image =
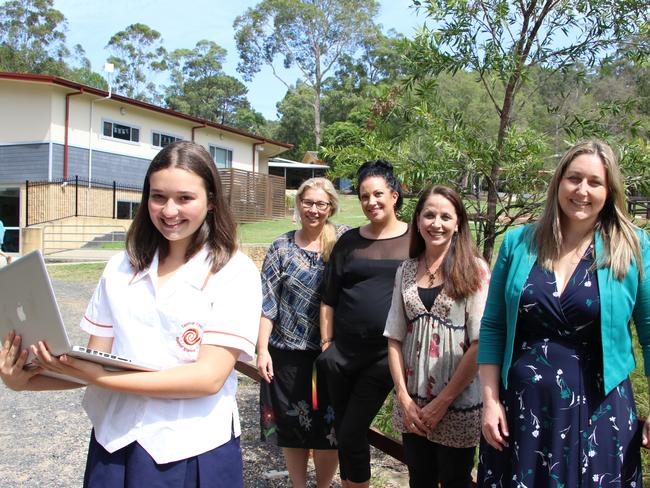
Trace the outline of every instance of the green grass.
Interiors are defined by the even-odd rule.
[[[104,242],[100,243],[99,248],[102,249],[120,250],[124,249],[125,245],[125,243],[123,242],[119,242],[115,241],[117,242]]]
[[[650,413],[648,390],[648,382],[643,370],[643,357],[641,347],[638,342],[638,338],[635,329],[633,329],[633,342],[634,352],[637,363],[636,367],[631,374],[630,377],[634,393],[635,401],[637,408],[637,414],[639,419],[646,419]],[[643,475],[644,484],[650,484],[650,450],[642,448],[641,453],[642,462],[644,477]]]
[[[106,263],[84,263],[80,264],[72,264],[50,265],[46,266],[51,279],[72,282],[97,282],[99,279]]]
[[[285,218],[274,220],[240,224],[238,229],[240,238],[243,244],[269,244],[280,235],[290,230],[299,229],[299,223],[292,222],[291,216]],[[357,227],[367,222],[367,220],[361,209],[357,196],[342,195],[340,198],[340,206],[339,211],[332,220],[336,223],[341,224],[345,224],[351,227]]]

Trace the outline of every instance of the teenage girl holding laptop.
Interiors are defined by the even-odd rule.
[[[254,353],[261,306],[260,275],[252,262],[237,249],[235,223],[223,195],[219,177],[209,153],[199,144],[179,142],[166,146],[153,160],[146,174],[141,204],[127,236],[126,251],[113,257],[107,265],[80,325],[90,336],[88,347],[160,365],[162,369],[156,372],[107,371],[100,365],[64,355],[57,358],[50,354],[43,342],[23,346],[15,333],[5,337],[0,354],[0,378],[12,390],[50,390],[80,387],[76,384],[41,375],[44,370],[65,374],[89,383],[82,403],[93,425],[83,486],[115,486],[243,487],[243,468],[239,443],[240,427],[235,395],[237,382],[234,367],[238,359],[250,359]],[[28,346],[36,356],[37,370],[24,370]]]

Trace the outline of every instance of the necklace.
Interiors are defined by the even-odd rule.
[[[432,288],[436,279],[437,274],[440,267],[440,264],[432,273],[430,270],[431,264],[430,266],[425,255],[424,257],[425,271],[429,281],[428,286],[429,284],[429,288]]]
[[[593,232],[588,232],[585,237],[582,238],[575,247],[575,248],[566,252],[565,256],[570,255],[570,262],[574,265],[583,259],[585,254],[587,250],[591,245],[593,240]]]

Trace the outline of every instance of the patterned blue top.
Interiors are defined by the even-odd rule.
[[[274,325],[269,340],[271,346],[286,350],[320,350],[319,311],[321,298],[320,289],[325,265],[319,253],[300,248],[295,242],[295,231],[289,231],[273,241],[266,255],[261,272],[263,295],[262,315],[271,320]],[[335,225],[337,239],[350,228],[342,225]]]

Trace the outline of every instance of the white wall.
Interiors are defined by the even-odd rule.
[[[93,151],[101,151],[151,160],[161,148],[152,146],[152,131],[161,132],[191,141],[192,127],[197,123],[111,99],[107,99],[85,93],[69,97],[70,103],[68,141],[70,145],[82,148],[92,147]],[[76,90],[48,83],[7,80],[0,79],[0,143],[52,142],[61,144],[65,143],[65,95]],[[202,127],[195,130],[195,141],[207,148],[212,145],[233,151],[233,168],[251,171],[253,167],[253,146],[255,139],[209,127]],[[140,142],[136,143],[103,136],[103,120],[135,127],[140,130]],[[266,173],[268,156],[265,152],[270,151],[275,155],[280,147],[266,144],[264,150],[257,153],[259,161],[255,165],[255,171]],[[91,100],[95,100],[92,110],[92,130],[89,130],[91,105]]]
[[[48,141],[50,136],[51,98],[51,89],[41,84],[28,83],[0,79],[0,143],[23,143]]]

